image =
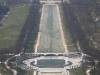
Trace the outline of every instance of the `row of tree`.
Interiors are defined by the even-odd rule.
[[[94,5],[97,0],[70,0],[71,4],[80,5],[85,6],[83,5],[87,6],[91,6],[91,3],[93,6],[93,3]]]
[[[1,4],[10,6],[14,6],[20,4],[24,4],[34,1],[32,0],[5,0],[1,2]]]
[[[14,49],[15,51],[14,47],[10,47],[8,48],[0,48],[0,62],[4,62],[9,55],[14,53]]]
[[[24,52],[25,52],[25,51],[28,47],[29,41],[29,39],[32,35],[32,31],[33,32],[36,25],[37,25],[36,22],[37,17],[38,17],[40,5],[39,7],[39,3],[40,4],[38,0],[34,0],[33,4],[30,8],[28,16],[25,22],[24,26],[23,26],[21,31],[19,37],[15,46],[15,48],[17,52],[17,53]],[[35,34],[35,36],[36,36],[36,35]]]
[[[5,15],[6,15],[9,10],[9,7],[5,6],[0,4],[0,22],[4,16]]]
[[[72,8],[71,4],[69,4],[66,2],[62,2],[62,5],[64,13],[66,20],[66,25],[70,30],[72,38],[73,36],[73,40],[76,44],[76,41],[79,41],[80,43],[81,48],[84,53],[89,55],[93,57],[95,59],[100,60],[100,52],[97,48],[96,50],[95,48],[90,46],[89,43],[90,39],[87,38],[84,32],[81,27],[80,23],[78,21],[77,17],[75,16],[73,6]]]

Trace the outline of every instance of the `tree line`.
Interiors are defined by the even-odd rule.
[[[66,25],[70,30],[71,36],[73,37],[73,41],[76,43],[78,41],[79,41],[82,51],[86,54],[91,56],[95,59],[100,60],[100,51],[99,50],[94,48],[95,47],[90,46],[89,43],[90,39],[87,38],[84,32],[81,27],[81,24],[79,23],[77,18],[74,13],[74,9],[71,4],[70,4],[66,2],[62,2],[62,5],[64,13],[66,20]]]
[[[9,10],[9,8],[10,7],[6,6],[0,4],[0,22],[4,16],[5,15],[6,15]]]
[[[25,22],[24,26],[23,26],[19,36],[17,42],[15,46],[15,48],[17,52],[17,53],[24,52],[25,52],[25,51],[28,47],[30,37],[32,36],[32,32],[33,32],[37,24],[36,25],[36,20],[38,16],[39,12],[39,10],[40,6],[38,5],[40,5],[39,0],[34,0],[33,4],[30,8],[28,16]],[[34,34],[34,36],[35,36],[35,35]]]
[[[1,2],[1,4],[9,6],[14,6],[20,4],[24,4],[34,1],[32,0],[5,0]]]

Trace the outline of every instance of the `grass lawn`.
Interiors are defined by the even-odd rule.
[[[81,69],[83,68],[77,68],[79,69],[71,70],[70,71],[70,75],[86,75],[85,70]]]
[[[12,72],[5,68],[4,64],[0,63],[0,74],[3,75],[12,75]]]
[[[0,48],[5,47],[13,46],[15,44],[18,37],[20,33],[21,29],[24,24],[25,21],[28,14],[29,6],[30,8],[31,4],[27,4],[25,7],[21,7],[21,5],[20,5],[15,8],[14,7],[14,11],[13,9],[8,16],[9,17],[5,20],[7,21],[4,21],[2,26],[0,26]]]
[[[18,67],[13,69],[17,70],[18,74],[19,75],[33,75],[33,71],[32,70],[28,70],[22,69]]]
[[[96,68],[96,69],[91,71],[90,74],[93,75],[100,75],[100,68]]]
[[[77,52],[77,49],[75,45],[72,40],[72,38],[70,34],[69,30],[66,25],[66,20],[64,16],[63,9],[62,11],[62,6],[60,5],[59,4],[60,14],[62,22],[62,25],[64,33],[65,39],[67,46],[69,52]]]
[[[0,3],[4,2],[6,0],[0,0]]]

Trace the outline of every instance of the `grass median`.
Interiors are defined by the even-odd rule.
[[[21,29],[24,24],[25,21],[28,14],[29,6],[30,8],[31,4],[25,4],[27,5],[23,6],[20,5],[15,8],[9,13],[8,18],[7,17],[5,21],[4,21],[2,26],[0,26],[0,48],[12,46],[15,44],[18,37],[20,33]]]
[[[12,75],[12,72],[10,70],[6,69],[4,64],[2,63],[0,63],[0,74],[3,75]]]

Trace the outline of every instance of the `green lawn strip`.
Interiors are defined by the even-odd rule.
[[[33,75],[33,71],[31,70],[26,70],[19,67],[13,67],[13,70],[14,68],[17,72],[17,75]]]
[[[4,64],[2,63],[0,63],[0,74],[3,75],[12,75],[12,72],[10,70],[6,69]]]
[[[90,73],[90,75],[100,75],[100,68],[96,68],[95,70],[91,70]]]
[[[29,6],[30,8],[31,4],[27,4],[26,6],[22,7],[20,6],[22,5],[18,6],[11,11],[8,17],[4,23],[3,21],[3,26],[0,26],[0,48],[5,47],[13,46],[15,44],[18,37],[20,33],[21,29],[24,24],[25,21],[28,14]]]
[[[77,50],[76,46],[75,45],[72,40],[72,38],[70,34],[69,29],[67,27],[65,21],[66,23],[66,20],[64,16],[63,9],[62,11],[62,7],[63,6],[59,5],[60,12],[62,24],[63,29],[64,33],[65,39],[68,49],[69,52],[76,52]]]
[[[86,75],[86,71],[82,68],[77,68],[79,69],[70,70],[70,75]]]
[[[77,49],[75,45],[69,45],[71,46],[67,46],[67,47],[70,53],[71,52],[77,52]]]
[[[96,75],[96,70],[93,70],[89,73],[92,75]]]

